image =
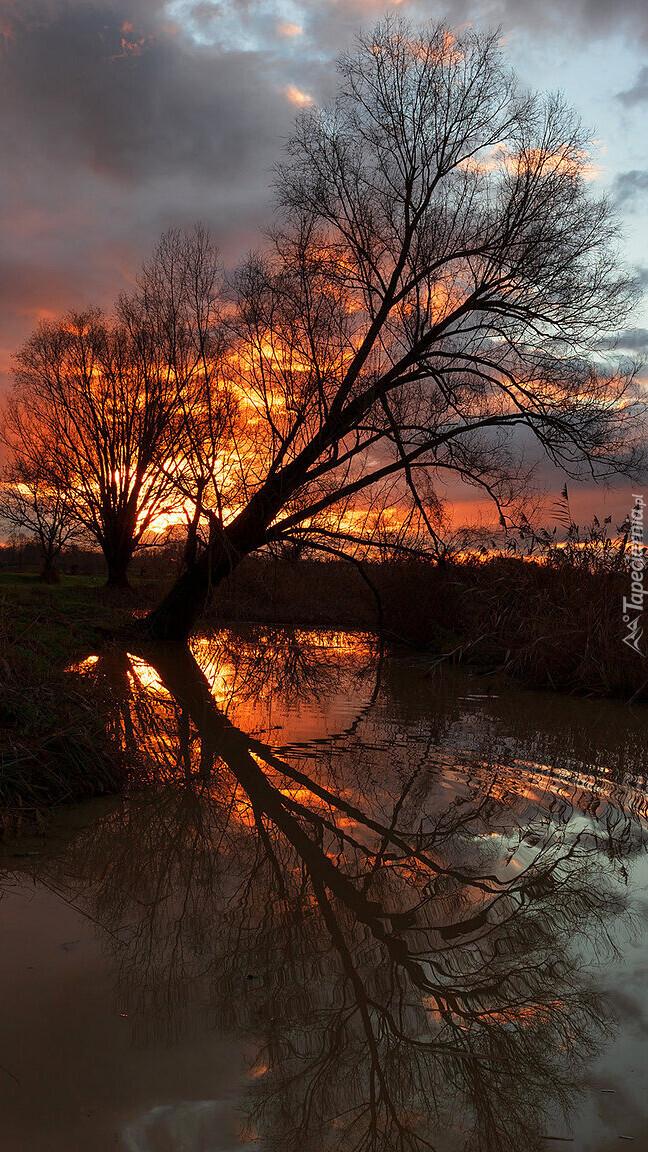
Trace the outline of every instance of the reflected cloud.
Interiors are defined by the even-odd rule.
[[[133,1122],[125,1126],[121,1133],[127,1152],[156,1152],[161,1148],[170,1148],[184,1152],[200,1152],[203,1148],[213,1152],[252,1152],[259,1147],[256,1143],[240,1143],[236,1137],[233,1110],[230,1101],[207,1100],[155,1107]]]

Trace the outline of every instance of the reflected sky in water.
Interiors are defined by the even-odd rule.
[[[646,833],[644,771],[648,738],[644,713],[620,705],[527,694],[452,670],[435,670],[383,655],[373,636],[258,629],[197,639],[191,648],[107,649],[79,663],[69,674],[101,703],[112,739],[130,768],[129,793],[61,816],[48,838],[19,841],[3,856],[7,942],[0,962],[9,1040],[0,1054],[0,1097],[10,1133],[28,1132],[33,1152],[120,1147],[138,1152],[226,1152],[233,1149],[390,1152],[401,1149],[500,1150],[558,1147],[552,1137],[570,1138],[584,1152],[602,1152],[627,1134],[640,1143],[648,1131],[628,1062],[646,1058],[634,1026],[641,1017]],[[30,1104],[39,1085],[43,1101],[35,1113]],[[50,1066],[59,1043],[59,1078]]]

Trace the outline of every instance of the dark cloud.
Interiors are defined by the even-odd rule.
[[[51,23],[19,26],[0,69],[0,122],[4,143],[29,160],[46,160],[62,169],[72,161],[102,176],[131,183],[163,177],[208,179],[217,185],[257,174],[260,162],[271,160],[276,132],[287,126],[291,117],[270,63],[239,52],[208,52],[187,44],[172,27],[153,25],[150,17],[138,24],[126,19],[130,7],[125,4],[121,12],[94,7],[66,8]]]
[[[605,340],[601,345],[604,349],[617,349],[624,352],[643,352],[648,353],[648,329],[642,328],[634,328],[623,331],[614,339]]]
[[[628,107],[636,106],[648,102],[648,66],[644,66],[640,71],[635,82],[630,88],[619,93],[616,98],[620,103]]]
[[[634,207],[648,191],[648,170],[633,169],[628,171],[619,173],[615,178],[613,184],[613,193],[615,200],[619,207]]]
[[[558,0],[546,0],[539,2],[528,0],[498,0],[488,6],[489,17],[493,20],[499,19],[510,27],[529,26],[545,32],[548,25],[564,30],[571,29],[577,30],[581,36],[588,39],[618,33],[648,40],[648,6],[644,0],[615,0],[614,4],[606,0]]]
[[[648,351],[648,329],[644,328],[634,328],[622,333],[619,343],[620,347],[627,350]]]
[[[0,301],[0,378],[12,353],[40,316],[92,302],[107,303],[128,281],[163,229],[201,220],[210,225],[228,263],[257,243],[259,225],[267,222],[271,209],[270,170],[296,111],[289,94],[301,92],[319,100],[328,97],[335,85],[334,57],[360,26],[369,24],[393,4],[388,0],[7,0],[0,0]],[[642,0],[622,0],[613,6],[601,0],[541,0],[404,0],[394,10],[416,21],[444,16],[456,24],[473,19],[514,29],[551,30],[578,29],[581,37],[631,29],[635,38],[648,31],[648,13]],[[642,189],[631,186],[625,173],[616,192],[626,204]]]
[[[279,138],[288,134],[295,110],[284,91],[290,85],[304,87],[306,64],[282,57],[273,47],[253,52],[232,44],[199,44],[173,23],[162,0],[70,0],[66,3],[22,0],[12,6],[0,3],[0,204],[0,375],[5,381],[9,357],[41,316],[96,301],[106,305],[127,282],[165,228],[205,221],[211,228],[228,262],[255,244],[259,225],[267,219],[271,203],[269,171],[277,156]],[[326,72],[317,60],[308,67],[309,92]]]

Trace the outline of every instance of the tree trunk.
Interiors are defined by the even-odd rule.
[[[127,512],[114,517],[107,527],[101,543],[102,549],[108,568],[107,587],[116,590],[127,590],[131,588],[128,577],[128,569],[132,559],[134,550],[134,538],[136,525],[134,515],[127,510]]]
[[[292,491],[299,485],[293,477],[291,487],[285,480],[279,487],[273,479],[254,495],[243,511],[224,529],[218,516],[208,513],[210,522],[209,546],[198,558],[193,566],[182,575],[161,603],[143,622],[148,637],[156,641],[185,642],[191,634],[198,618],[208,603],[212,590],[233,572],[242,560],[268,542],[268,528]]]
[[[194,628],[196,621],[208,603],[212,590],[233,572],[243,558],[262,546],[266,541],[267,526],[274,517],[274,509],[262,494],[258,494],[234,522],[223,530],[215,516],[211,518],[209,547],[199,556],[194,565],[182,575],[158,607],[145,619],[145,631],[152,640],[176,642],[187,640]]]
[[[113,558],[108,560],[108,575],[106,587],[117,590],[130,590],[130,585],[127,574],[128,560],[125,561],[121,558]]]
[[[39,576],[39,581],[46,584],[50,585],[58,583],[60,579],[59,574],[52,562],[47,562],[46,560]]]
[[[194,565],[182,575],[158,607],[147,618],[145,624],[147,635],[154,640],[175,642],[184,641],[189,637],[199,616],[206,606],[212,589],[230,574],[237,565],[241,557],[233,558],[222,539],[217,545],[204,551],[198,558]]]

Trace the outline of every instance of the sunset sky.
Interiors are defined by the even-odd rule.
[[[336,86],[333,57],[351,44],[355,30],[394,9],[416,21],[446,17],[452,25],[501,26],[511,60],[522,82],[534,88],[562,88],[597,138],[595,181],[615,199],[627,227],[626,258],[648,279],[648,4],[641,0],[498,0],[447,5],[411,0],[397,4],[371,0],[202,0],[0,0],[0,388],[7,388],[11,356],[39,319],[92,303],[107,304],[128,283],[163,229],[203,221],[211,227],[227,265],[256,245],[259,227],[269,220],[272,204],[270,172],[297,107],[326,101]],[[627,487],[619,485],[609,495],[585,493],[576,506],[624,516]],[[642,308],[621,343],[630,351],[648,353],[648,309]],[[546,474],[546,482],[557,491],[562,478]]]

